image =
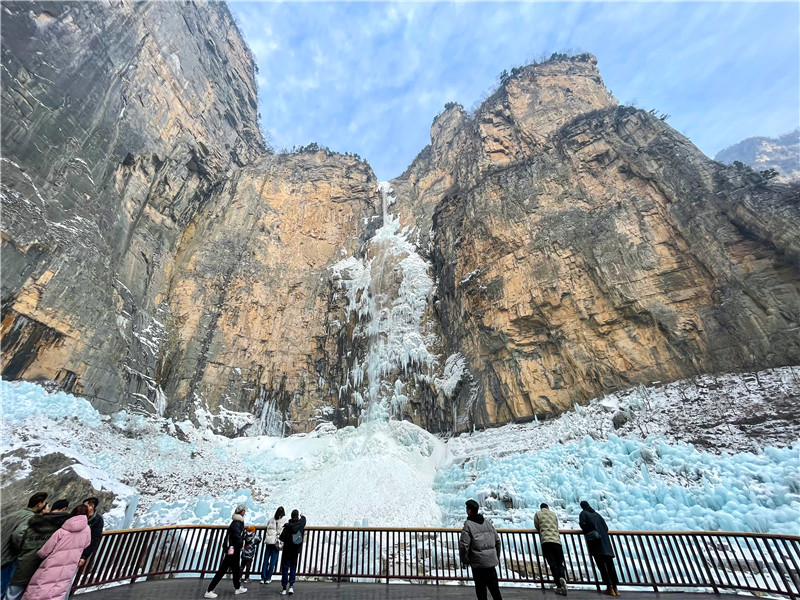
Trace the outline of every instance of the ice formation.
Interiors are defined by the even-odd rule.
[[[775,445],[742,447],[745,435],[734,432],[716,435],[717,448],[698,447],[684,440],[684,428],[672,429],[674,396],[692,396],[690,405],[681,407],[683,422],[715,422],[718,418],[717,400],[749,393],[751,413],[768,397],[798,397],[798,369],[789,367],[758,373],[763,397],[739,375],[716,378],[713,389],[703,387],[703,379],[648,388],[646,406],[641,389],[607,397],[547,422],[509,425],[444,440],[407,422],[380,420],[338,430],[326,424],[309,433],[282,438],[268,435],[230,439],[185,422],[129,413],[101,416],[86,400],[59,392],[51,393],[32,383],[1,381],[3,472],[17,461],[17,476],[25,476],[30,458],[59,451],[79,461],[75,471],[117,495],[117,501],[107,514],[108,528],[189,523],[227,523],[233,506],[242,501],[249,506],[248,521],[264,525],[277,506],[302,509],[314,525],[454,526],[461,523],[465,498],[477,498],[499,527],[530,527],[537,505],[544,500],[554,507],[565,527],[574,527],[580,499],[589,499],[606,517],[612,529],[684,530],[689,529],[757,531],[800,535],[800,441],[789,427]],[[615,429],[614,416],[627,413],[629,422]],[[650,430],[644,433],[636,422],[645,418]]]
[[[372,419],[386,419],[393,416],[402,416],[408,400],[404,391],[410,376],[432,381],[439,358],[429,350],[437,340],[434,333],[426,329],[423,319],[434,283],[429,274],[431,265],[418,254],[416,246],[408,239],[411,232],[400,225],[399,218],[388,213],[388,207],[393,201],[392,191],[388,183],[379,184],[383,209],[383,223],[368,243],[363,259],[348,257],[331,267],[332,275],[348,298],[348,313],[359,322],[353,333],[353,340],[366,340],[367,352],[362,362],[353,361],[347,384],[339,393],[349,392],[363,408],[362,416]]]

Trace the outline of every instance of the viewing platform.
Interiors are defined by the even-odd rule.
[[[433,528],[406,529],[374,527],[354,528],[309,526],[306,530],[297,570],[296,597],[307,598],[379,599],[474,598],[470,570],[461,566],[458,553],[459,529]],[[800,537],[772,534],[709,532],[652,532],[610,531],[622,596],[630,598],[670,598],[679,593],[691,593],[692,598],[708,598],[723,592],[742,592],[800,599]],[[98,548],[76,578],[73,592],[89,599],[118,600],[133,598],[201,598],[220,562],[226,526],[182,525],[177,526],[105,532]],[[558,595],[548,587],[552,580],[535,530],[498,530],[503,550],[497,572],[504,598],[554,598]],[[579,530],[560,531],[571,598],[598,598],[602,583]],[[269,586],[258,583],[265,548],[262,543],[254,558],[246,597],[279,594],[278,574]],[[226,578],[215,590],[221,598],[233,595],[232,582]]]
[[[268,586],[261,585],[256,581],[246,585],[249,593],[236,597],[230,579],[224,579],[216,589],[220,600],[227,598],[289,598],[300,600],[439,600],[474,599],[474,587],[466,585],[446,585],[424,584],[418,585],[359,583],[311,582],[300,581],[296,583],[296,594],[292,596],[279,596],[280,584],[276,581]],[[148,582],[143,584],[127,585],[80,594],[80,598],[87,600],[137,600],[143,598],[150,600],[178,600],[202,598],[210,581],[193,578]],[[530,600],[563,598],[552,591],[525,587],[500,587],[504,600]],[[655,593],[651,591],[629,592],[622,588],[622,597],[632,600],[659,599],[672,600],[688,596],[682,592]],[[570,589],[567,598],[582,600],[605,598],[595,590]],[[719,600],[720,596],[710,593],[690,593],[691,600]]]

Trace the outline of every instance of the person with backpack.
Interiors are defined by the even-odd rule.
[[[241,554],[244,543],[244,534],[245,530],[244,519],[246,508],[245,504],[239,504],[236,508],[229,525],[223,543],[223,559],[203,598],[213,599],[219,596],[213,591],[229,570],[233,570],[233,583],[236,595],[247,593],[247,589],[241,586],[241,572],[240,568]]]
[[[241,571],[244,576],[242,582],[249,582],[249,576],[248,572],[257,548],[261,541],[255,531],[256,530],[255,526],[250,526],[246,528],[244,535],[244,542],[241,557]]]
[[[297,564],[303,541],[304,529],[306,525],[306,517],[299,514],[298,510],[294,509],[291,514],[291,518],[284,526],[279,538],[283,543],[283,552],[281,564],[281,582],[282,586],[281,595],[294,594],[293,586],[296,576]]]
[[[599,571],[603,582],[607,587],[603,594],[611,596],[620,596],[618,589],[619,582],[613,560],[614,554],[605,520],[590,505],[587,501],[581,501],[579,506],[583,509],[579,516],[579,525],[584,534],[587,548]]]
[[[487,600],[487,588],[494,600],[502,600],[496,570],[501,552],[501,544],[499,535],[490,520],[486,519],[479,512],[479,505],[475,500],[471,499],[466,502],[467,518],[464,523],[459,540],[459,552],[462,568],[467,566],[471,567],[476,594],[478,600]]]
[[[265,553],[261,578],[261,584],[268,584],[270,583],[278,561],[279,554],[283,546],[283,542],[278,538],[288,520],[284,507],[279,506],[274,515],[268,522],[266,529],[264,542],[265,544]]]

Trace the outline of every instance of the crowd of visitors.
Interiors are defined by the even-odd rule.
[[[289,519],[285,518],[285,510],[281,505],[269,521],[265,533],[265,552],[262,570],[261,584],[270,584],[280,553],[281,557],[281,595],[290,595],[294,593],[298,560],[302,546],[306,519],[297,509],[293,510]],[[223,541],[222,550],[223,554],[220,564],[203,598],[215,599],[219,595],[214,591],[224,576],[231,570],[233,578],[234,595],[246,594],[247,589],[241,585],[242,581],[250,581],[242,578],[242,573],[248,572],[257,548],[261,541],[255,532],[255,526],[245,527],[244,522],[246,506],[240,503],[235,510]]]
[[[102,516],[97,512],[99,500],[92,496],[71,509],[68,499],[57,500],[50,506],[47,502],[48,493],[40,492],[30,497],[27,507],[3,516],[0,528],[2,535],[2,579],[1,600],[66,600],[77,571],[91,556],[100,541],[104,524]],[[459,557],[463,568],[470,567],[478,600],[502,600],[496,569],[502,554],[501,539],[491,521],[481,514],[479,504],[470,498],[466,503],[466,518],[459,539]],[[275,512],[264,530],[264,551],[260,582],[270,585],[280,558],[281,595],[293,595],[298,563],[303,544],[306,518],[295,508],[288,519],[282,505]],[[234,595],[247,593],[245,583],[261,540],[254,526],[245,526],[246,505],[240,504],[235,509],[223,540],[219,566],[203,597],[211,599],[219,597],[215,589],[228,572],[232,573]],[[588,550],[606,587],[602,594],[619,597],[619,582],[614,564],[614,554],[606,522],[586,501],[582,501],[579,522]],[[540,536],[542,554],[549,568],[557,594],[567,596],[567,576],[557,514],[543,502],[534,517],[534,525]]]
[[[56,500],[51,506],[47,503],[48,493],[40,492],[31,496],[26,507],[3,516],[0,528],[2,535],[2,572],[0,576],[0,597],[4,600],[64,600],[69,597],[70,588],[78,569],[90,558],[100,541],[104,525],[103,518],[97,511],[99,499],[91,496],[71,509],[69,499]]]
[[[478,600],[487,600],[487,590],[494,600],[502,600],[495,568],[499,563],[502,549],[499,535],[491,522],[479,513],[479,505],[474,499],[466,500],[467,518],[464,523],[459,540],[459,553],[462,567],[470,566]],[[601,593],[611,596],[620,596],[618,589],[619,582],[613,561],[614,555],[605,520],[586,501],[582,501],[579,522],[589,553],[596,565],[606,589]],[[560,539],[557,515],[543,502],[534,517],[534,525],[540,536],[542,553],[553,576],[556,594],[567,596],[567,576],[563,550]]]

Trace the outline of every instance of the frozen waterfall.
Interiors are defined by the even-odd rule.
[[[381,182],[378,188],[382,197],[383,224],[368,242],[363,258],[350,257],[332,266],[333,275],[348,298],[348,316],[357,320],[353,335],[354,348],[359,341],[368,349],[360,362],[357,357],[353,360],[346,383],[340,390],[340,394],[349,393],[361,409],[361,420],[386,420],[392,417],[401,418],[408,402],[407,387],[412,381],[432,382],[439,357],[430,350],[439,340],[424,318],[434,283],[430,275],[431,265],[418,253],[415,245],[408,240],[411,231],[401,226],[399,218],[389,213],[389,208],[395,201],[393,191],[387,182]]]

